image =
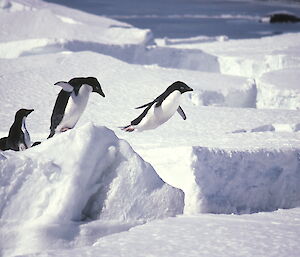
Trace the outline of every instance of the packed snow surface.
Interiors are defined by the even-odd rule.
[[[213,215],[209,214],[198,216],[186,216],[161,220],[157,221],[133,228],[127,232],[111,235],[100,239],[91,246],[78,249],[58,251],[51,251],[27,256],[37,256],[41,257],[60,256],[95,256],[99,255],[107,257],[114,256],[135,256],[139,257],[146,256],[170,256],[175,257],[188,256],[192,257],[207,256],[299,256],[300,249],[298,241],[300,222],[299,218],[300,210],[299,209],[283,210],[277,211],[273,213],[263,213],[239,216],[233,215]]]
[[[23,152],[0,152],[0,256],[11,256],[201,256],[299,256],[300,164],[299,160],[300,138],[299,93],[300,40],[299,33],[278,35],[259,39],[233,40],[227,35],[199,35],[188,38],[154,38],[151,30],[136,28],[129,24],[38,0],[1,0],[0,5],[0,122],[0,137],[7,136],[16,111],[21,108],[35,108],[25,123],[33,141],[43,141],[39,145]],[[60,88],[54,85],[55,82],[83,76],[94,76],[99,80],[106,97],[91,93],[86,109],[75,128],[48,140],[51,113]],[[127,124],[142,112],[133,108],[152,101],[176,80],[181,80],[195,90],[184,94],[180,105],[188,117],[185,121],[176,113],[169,121],[156,129],[141,133],[125,133],[118,128]],[[236,13],[221,19],[240,19]],[[225,3],[219,2],[219,8],[226,7]],[[255,15],[248,18],[254,23]],[[182,13],[175,18],[182,19]]]

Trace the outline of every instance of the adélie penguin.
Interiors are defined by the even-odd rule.
[[[7,150],[22,151],[26,149],[31,147],[31,141],[30,136],[26,127],[26,125],[25,121],[27,117],[30,113],[34,111],[33,109],[21,109],[16,112],[14,122],[10,128],[8,137],[1,138],[0,141],[0,149],[4,151]]]
[[[135,109],[145,108],[142,114],[135,119],[131,121],[131,124],[121,128],[123,130],[129,132],[135,131],[140,131],[148,130],[156,128],[170,119],[174,114],[177,111],[185,121],[186,116],[183,110],[180,106],[181,95],[186,92],[194,90],[188,86],[184,83],[178,80],[168,87],[164,92],[151,102],[141,106],[140,106]]]
[[[74,127],[78,121],[86,107],[90,93],[95,92],[105,97],[100,84],[95,77],[76,77],[67,82],[63,81],[56,82],[54,85],[62,86],[62,89],[58,95],[54,107],[51,117],[51,121],[50,132],[48,138],[51,138],[54,134],[58,133],[63,132]]]

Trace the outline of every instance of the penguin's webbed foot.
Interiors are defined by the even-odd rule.
[[[128,132],[132,132],[136,129],[130,125],[127,126],[123,127],[121,127],[121,130]]]
[[[65,132],[70,129],[72,128],[65,127],[61,129],[60,132]]]
[[[24,145],[26,144],[21,143],[20,145],[19,143],[19,151],[24,151],[28,148]]]

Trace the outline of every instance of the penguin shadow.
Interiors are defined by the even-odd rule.
[[[0,139],[0,150],[4,151],[8,150],[19,151],[23,151],[33,146],[40,144],[40,142],[35,142],[32,144],[30,137],[30,135],[26,127],[26,119],[29,114],[35,110],[31,109],[20,109],[16,112],[15,116],[14,121],[9,130],[8,136]]]

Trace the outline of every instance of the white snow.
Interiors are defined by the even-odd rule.
[[[0,136],[7,136],[16,111],[21,108],[36,109],[25,122],[33,142],[41,140],[42,144],[22,152],[0,151],[0,256],[202,256],[298,256],[300,252],[299,244],[300,180],[299,166],[300,136],[299,95],[300,33],[285,34],[257,39],[232,40],[225,35],[215,36],[200,35],[192,38],[169,38],[155,39],[150,29],[140,29],[126,23],[37,0],[1,0],[0,7]],[[93,76],[98,79],[106,97],[91,93],[86,109],[75,128],[48,140],[51,113],[59,90],[53,83],[79,77]],[[177,114],[158,128],[140,133],[125,133],[118,128],[127,124],[142,112],[133,108],[151,101],[179,79],[195,90],[182,96],[181,106],[188,117],[185,121]],[[242,14],[221,14],[215,18],[238,19]],[[140,14],[159,19],[163,14]],[[181,14],[177,18],[198,16]],[[254,15],[248,17],[255,22],[259,18]]]

